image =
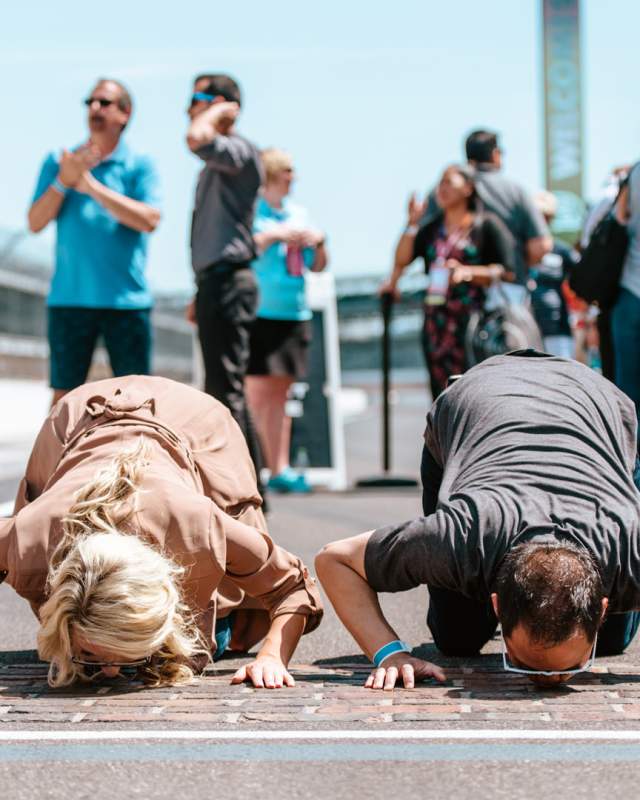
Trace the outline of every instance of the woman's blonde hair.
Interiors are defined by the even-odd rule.
[[[292,157],[288,152],[275,148],[268,148],[261,151],[261,156],[265,172],[265,183],[268,183],[276,178],[281,171],[288,170],[293,168],[293,161]]]
[[[72,662],[72,641],[74,634],[90,644],[115,654],[124,661],[137,660],[152,655],[151,663],[141,672],[145,683],[158,686],[187,682],[194,677],[189,660],[209,654],[191,614],[181,597],[180,582],[184,569],[143,541],[130,524],[141,474],[148,461],[148,446],[142,439],[135,448],[121,453],[76,494],[75,501],[62,523],[63,536],[51,559],[48,581],[48,598],[40,611],[41,627],[38,634],[38,650],[41,657],[51,662],[49,684],[55,687],[68,685],[78,678],[86,679],[82,667]]]

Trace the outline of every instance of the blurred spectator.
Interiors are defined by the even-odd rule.
[[[463,372],[466,367],[465,348],[465,333],[471,313],[483,307],[486,287],[500,278],[513,279],[515,266],[515,244],[507,228],[494,214],[486,213],[478,203],[473,173],[468,167],[453,165],[445,170],[436,189],[437,204],[441,211],[435,219],[418,224],[424,215],[425,204],[416,201],[413,195],[409,201],[407,226],[397,245],[392,275],[379,290],[397,295],[397,283],[405,268],[418,257],[423,257],[430,281],[425,307],[423,346],[434,399],[445,389],[449,376]]]
[[[252,232],[255,202],[262,177],[260,156],[256,147],[236,131],[235,123],[241,107],[241,93],[238,84],[226,74],[197,76],[188,112],[191,121],[186,135],[188,147],[203,163],[196,190],[191,233],[192,262],[197,285],[197,294],[187,310],[187,317],[197,324],[205,371],[205,391],[227,406],[238,423],[246,439],[259,480],[261,461],[259,445],[245,398],[244,381],[249,360],[249,337],[257,306],[257,284],[250,264],[256,254]]]
[[[493,213],[505,224],[515,239],[515,282],[522,284],[526,283],[528,265],[539,263],[545,254],[551,251],[552,242],[549,230],[540,213],[535,207],[529,194],[518,184],[504,176],[501,171],[503,152],[499,144],[497,133],[485,130],[475,130],[469,134],[465,142],[465,152],[468,163],[475,171],[475,181],[477,194],[486,211]],[[435,218],[438,212],[438,203],[435,191],[429,195],[425,223]]]
[[[28,216],[29,229],[37,234],[55,219],[57,224],[55,268],[48,300],[48,333],[50,349],[50,374],[54,403],[67,392],[85,382],[98,337],[103,336],[114,376],[151,373],[151,297],[145,275],[147,255],[147,234],[153,231],[160,220],[157,173],[150,158],[133,153],[121,137],[132,113],[132,98],[122,83],[109,79],[100,79],[84,102],[88,110],[89,140],[78,147],[49,155],[43,163]]]
[[[590,209],[585,221],[581,235],[580,246],[583,250],[588,244],[591,236],[596,226],[611,209],[620,190],[621,183],[627,176],[630,168],[629,164],[614,168],[606,180],[600,196]],[[608,308],[597,312],[597,327],[602,375],[615,382],[615,362],[611,318],[612,310]]]
[[[630,170],[627,184],[622,191],[616,207],[616,214],[619,222],[627,225],[629,243],[620,283],[620,292],[611,316],[615,365],[615,384],[635,402],[636,412],[640,417],[640,349],[637,344],[640,340],[640,164],[636,164]]]
[[[254,226],[254,239],[260,256],[253,264],[258,281],[260,299],[256,321],[251,331],[250,359],[246,383],[248,400],[260,437],[267,465],[271,473],[269,488],[281,492],[306,492],[310,488],[304,475],[292,469],[289,464],[291,421],[285,414],[285,405],[291,384],[306,377],[312,313],[305,299],[304,271],[322,271],[328,262],[324,233],[310,226],[305,209],[291,202],[288,197],[294,177],[293,161],[289,154],[277,149],[266,149],[262,154],[265,173],[265,184],[258,202]]]
[[[619,192],[622,181],[627,177],[630,167],[628,164],[614,168],[606,178],[600,194],[598,198],[590,207],[583,226],[580,239],[580,245],[583,250],[588,245],[590,237],[596,226],[610,210]]]
[[[544,255],[539,263],[530,268],[528,283],[531,293],[533,311],[542,334],[545,352],[566,358],[573,358],[575,354],[575,346],[569,320],[569,314],[562,288],[572,269],[579,260],[577,252],[560,240],[554,240],[552,251]],[[551,225],[557,211],[557,200],[554,194],[548,191],[542,190],[534,194],[534,204],[544,217],[547,224]]]

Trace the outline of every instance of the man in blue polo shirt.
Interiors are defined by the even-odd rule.
[[[98,337],[103,336],[114,376],[151,373],[151,297],[145,275],[148,233],[154,230],[159,222],[157,174],[150,158],[132,153],[121,137],[132,113],[132,101],[126,87],[114,80],[100,79],[86,100],[90,136],[88,142],[70,151],[49,155],[43,163],[28,216],[29,229],[36,234],[54,220],[57,224],[55,268],[47,304],[53,402],[85,381]]]

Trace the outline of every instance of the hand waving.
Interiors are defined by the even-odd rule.
[[[415,193],[412,193],[409,199],[408,206],[408,225],[418,225],[425,213],[427,206],[426,202],[418,200]]]
[[[372,670],[365,683],[365,688],[380,689],[387,691],[394,689],[399,678],[407,689],[414,688],[416,681],[421,681],[433,678],[441,682],[446,680],[445,674],[441,668],[429,662],[414,657],[406,653],[397,653],[385,659],[383,665]]]

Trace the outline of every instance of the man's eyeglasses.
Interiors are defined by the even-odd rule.
[[[575,675],[584,672],[590,671],[594,666],[595,662],[597,639],[597,633],[594,640],[590,658],[583,666],[577,668],[565,670],[539,670],[515,666],[510,662],[504,638],[502,635],[502,651],[503,667],[505,671],[530,676],[545,676],[568,675]]]
[[[83,102],[87,107],[91,107],[92,104],[96,102],[100,105],[101,108],[105,108],[117,102],[114,100],[104,98],[90,97],[84,100]]]
[[[195,92],[192,96],[190,102],[190,108],[197,104],[195,103],[201,102],[205,102],[210,103],[215,99],[216,95],[212,95],[208,93],[202,92]]]
[[[72,663],[83,667],[85,674],[90,677],[96,675],[104,668],[117,667],[123,675],[136,673],[138,668],[148,666],[152,660],[151,656],[132,661],[124,662],[110,662],[90,661],[82,659],[78,657],[72,656],[71,659]]]

